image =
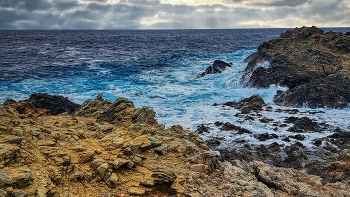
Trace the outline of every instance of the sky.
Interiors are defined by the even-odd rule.
[[[291,28],[305,26],[330,27],[350,27],[350,0],[230,0],[0,0],[0,29],[226,29],[249,28]]]

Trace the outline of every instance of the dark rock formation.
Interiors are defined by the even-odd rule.
[[[221,128],[221,130],[228,131],[234,130],[239,132],[238,133],[238,134],[242,134],[246,133],[251,134],[249,133],[253,133],[247,129],[240,127],[228,122],[226,122]]]
[[[258,47],[258,51],[250,56],[246,60],[248,63],[243,78],[243,82],[246,86],[266,88],[273,84],[284,86],[290,88],[285,92],[279,92],[276,96],[274,100],[276,104],[285,106],[298,107],[306,106],[312,108],[326,107],[333,108],[342,108],[346,107],[350,101],[350,82],[349,78],[350,74],[350,36],[346,34],[330,32],[326,33],[322,30],[315,27],[308,28],[303,27],[287,31],[278,38],[264,43]]]
[[[66,112],[69,114],[73,114],[76,110],[80,108],[80,105],[70,101],[67,97],[46,94],[40,93],[35,93],[37,94],[32,94],[29,99],[25,100],[26,101],[31,103],[35,108],[39,108],[49,110],[51,115],[57,115]]]
[[[204,72],[199,76],[201,77],[206,76],[204,75],[211,74],[222,73],[226,68],[227,67],[231,67],[232,65],[220,60],[215,60],[213,64],[206,69],[205,72]]]
[[[322,129],[318,123],[314,121],[307,117],[298,118],[296,117],[288,117],[285,122],[288,123],[294,123],[294,124],[290,129],[289,127],[288,131],[297,133],[314,132],[321,132],[322,130]]]
[[[200,134],[205,133],[203,132],[209,133],[209,131],[210,127],[204,125],[204,124],[200,124],[202,125],[197,126],[197,128],[196,132]]]
[[[224,105],[236,108],[236,109],[240,109],[242,114],[248,114],[252,111],[259,112],[262,108],[262,107],[266,105],[266,104],[262,98],[258,95],[254,95],[252,96],[244,99],[238,102],[228,102],[224,104]]]
[[[265,141],[270,139],[274,139],[278,138],[278,135],[277,135],[273,133],[274,134],[264,133],[262,134],[255,134],[254,137],[258,139],[260,141]]]

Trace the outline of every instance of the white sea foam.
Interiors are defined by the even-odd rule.
[[[3,89],[0,93],[7,96],[2,96],[1,99],[14,98],[18,100],[26,99],[32,93],[41,92],[64,95],[76,102],[81,103],[85,100],[93,98],[102,92],[105,99],[114,100],[119,97],[125,97],[131,99],[137,107],[147,107],[153,109],[159,122],[169,127],[175,124],[179,124],[194,132],[198,125],[204,124],[211,127],[210,133],[201,134],[206,140],[215,137],[225,138],[220,146],[233,146],[238,145],[237,140],[245,140],[247,144],[268,144],[275,142],[288,145],[297,142],[291,138],[292,142],[283,142],[283,138],[296,133],[287,132],[287,127],[277,127],[259,121],[257,117],[253,120],[245,120],[241,117],[234,115],[240,112],[234,108],[221,105],[229,101],[238,101],[256,94],[261,96],[272,109],[271,111],[261,111],[262,116],[273,120],[277,124],[283,124],[286,118],[291,116],[300,117],[308,117],[316,121],[330,124],[329,129],[319,133],[302,133],[307,138],[301,143],[312,149],[312,141],[317,138],[324,137],[331,134],[336,127],[346,130],[350,130],[350,109],[341,110],[333,109],[310,109],[306,107],[299,109],[300,113],[292,114],[281,112],[276,112],[276,109],[291,110],[292,108],[276,106],[273,102],[273,97],[278,90],[286,90],[286,88],[272,85],[267,89],[243,88],[241,84],[242,75],[246,65],[242,60],[254,51],[245,51],[241,50],[234,53],[214,55],[210,58],[193,61],[189,58],[185,57],[178,59],[182,66],[164,68],[144,71],[124,77],[110,76],[113,68],[105,68],[96,62],[88,66],[87,70],[93,70],[97,76],[92,76],[83,78],[46,80],[36,79],[27,79]],[[198,78],[197,76],[213,63],[216,58],[228,62],[232,62],[233,66],[228,68],[220,74],[213,74]],[[251,131],[253,133],[239,135],[234,132],[222,131],[213,124],[217,121],[222,122],[230,122]],[[277,134],[280,138],[259,142],[253,135],[264,133]],[[21,92],[11,90],[20,88]],[[325,113],[307,113],[318,111]],[[220,104],[214,107],[214,103]]]

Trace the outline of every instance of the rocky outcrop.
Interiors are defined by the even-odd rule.
[[[264,43],[258,47],[258,51],[247,58],[248,64],[244,72],[243,83],[247,86],[262,88],[266,88],[275,84],[290,88],[285,92],[279,91],[274,100],[276,104],[285,106],[300,107],[306,106],[312,108],[326,107],[331,108],[342,108],[347,107],[350,100],[350,92],[349,88],[350,82],[349,78],[350,74],[350,36],[345,34],[332,32],[324,33],[323,30],[313,27],[304,27],[286,31],[278,38]]]
[[[258,113],[266,104],[262,97],[258,95],[254,95],[252,96],[244,99],[238,102],[228,102],[223,105],[233,107],[235,107],[233,108],[240,109],[242,114],[248,114],[252,112]]]
[[[215,60],[213,64],[206,69],[205,72],[204,72],[199,76],[202,77],[203,77],[208,74],[212,74],[221,73],[225,70],[226,70],[227,67],[231,67],[233,65],[220,60]]]
[[[37,110],[41,111],[38,113],[46,113],[43,109],[47,110],[50,114],[55,115],[57,115],[63,113],[73,114],[76,110],[80,108],[80,105],[68,100],[68,98],[61,96],[51,95],[44,93],[35,93],[37,94],[32,94],[29,99],[22,101],[17,102],[11,99],[6,101],[5,104],[11,105],[13,107],[17,109],[19,113],[26,114],[30,113],[33,114],[34,113],[38,114]]]
[[[247,196],[302,195],[311,193],[317,195],[350,196],[344,191],[348,191],[346,165],[349,158],[349,152],[343,152],[339,158],[340,164],[337,169],[332,168],[333,164],[325,169],[333,175],[334,179],[329,180],[320,173],[316,179],[323,180],[326,186],[319,185],[315,178],[297,171],[283,169],[279,170],[271,169],[260,163],[251,166],[244,161],[230,158],[230,162],[218,160],[198,134],[184,129],[179,125],[166,128],[155,121],[153,111],[145,108],[135,108],[133,103],[128,99],[120,98],[113,102],[104,100],[100,94],[96,99],[86,101],[74,116],[67,114],[62,114],[55,116],[37,111],[28,111],[21,108],[14,108],[10,105],[0,105],[0,195],[8,197],[13,196],[79,196],[83,194],[87,196],[218,196]],[[261,147],[257,152],[262,155],[269,151],[278,153],[280,146],[275,144],[267,147],[268,151]],[[286,151],[291,160],[303,158],[304,154],[296,155],[297,149],[290,148],[289,153],[286,146]],[[243,129],[227,123],[220,126],[239,130]],[[296,181],[296,185],[288,181],[280,180],[274,178],[283,177],[287,180]],[[294,192],[296,187],[304,188],[306,190]],[[296,174],[303,179],[295,178]],[[25,115],[30,112],[31,116]]]

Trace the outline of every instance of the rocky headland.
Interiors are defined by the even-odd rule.
[[[178,124],[167,129],[154,118],[155,112],[146,108],[136,108],[130,100],[123,98],[119,98],[113,102],[105,99],[100,95],[94,99],[87,100],[71,115],[68,111],[55,115],[50,114],[49,110],[34,107],[31,100],[17,102],[12,100],[0,105],[0,195],[5,197],[20,196],[187,196],[191,197],[206,196],[349,196],[350,185],[342,180],[349,178],[350,150],[343,150],[339,155],[314,170],[321,169],[318,176],[308,174],[304,171],[299,171],[291,168],[267,167],[263,162],[256,160],[249,163],[239,157],[222,160],[212,153],[202,138],[196,133],[184,129]],[[235,106],[248,111],[260,110],[262,103],[258,97],[246,100]],[[240,129],[227,124],[226,129]],[[294,153],[291,157],[299,157]],[[60,101],[61,97],[54,97]],[[337,178],[329,180],[332,176]],[[253,106],[247,105],[253,102]],[[242,106],[246,104],[247,109]]]
[[[7,100],[4,104],[0,104],[0,197],[14,197],[37,196],[43,197],[78,196],[124,197],[129,196],[176,196],[193,197],[208,196],[212,197],[251,196],[271,197],[276,196],[335,196],[350,196],[350,132],[313,119],[312,115],[323,112],[303,112],[296,109],[280,109],[275,106],[268,106],[260,96],[254,95],[240,101],[231,101],[213,105],[224,109],[234,109],[238,122],[217,122],[199,125],[195,133],[176,125],[167,128],[155,119],[156,112],[147,108],[136,108],[133,102],[125,98],[119,98],[114,101],[105,100],[101,94],[78,105],[64,97],[38,93],[23,101]],[[288,90],[277,94],[274,101],[279,105],[297,107],[307,106],[313,108],[325,107],[338,108],[347,107],[350,100],[349,87],[350,54],[349,34],[325,32],[315,27],[303,27],[288,31],[276,39],[262,44],[255,53],[246,59],[248,65],[244,72],[243,81],[245,86],[264,88],[274,85],[287,86]],[[221,72],[232,65],[218,60],[198,77]],[[255,133],[246,128],[240,123],[255,124],[271,130],[265,133]],[[231,142],[229,146],[220,146],[227,134],[237,136],[237,140]],[[312,145],[304,143],[309,134],[327,133],[312,141]],[[255,139],[262,143],[257,145],[252,144],[243,139]],[[239,138],[244,135],[251,138]]]
[[[290,88],[284,92],[280,91],[275,97],[274,102],[279,105],[293,107],[301,107],[306,106],[312,108],[343,108],[347,107],[350,101],[350,35],[341,33],[329,32],[326,33],[322,30],[315,27],[303,27],[287,31],[279,36],[279,38],[265,42],[259,46],[257,52],[251,55],[245,60],[248,64],[244,72],[243,81],[244,85],[250,87],[266,88],[272,85],[278,85]]]

